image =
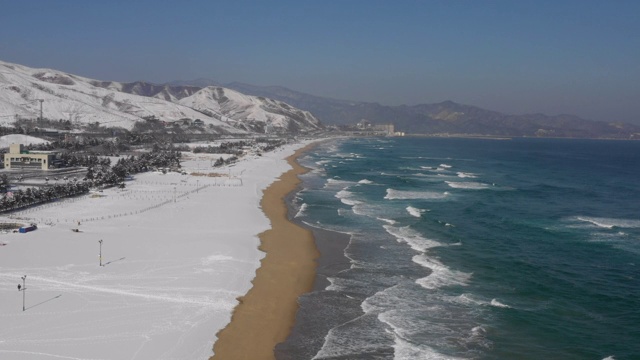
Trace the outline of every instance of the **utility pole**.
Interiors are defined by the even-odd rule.
[[[43,103],[44,99],[37,99],[35,100],[40,102],[40,116],[39,120],[42,121],[43,119]]]
[[[23,307],[22,311],[24,312],[26,310],[25,305],[26,289],[26,275],[25,275],[20,278],[23,280],[23,285],[18,284],[18,291],[22,291],[23,295]]]
[[[103,241],[102,239],[98,241],[99,243],[100,252],[99,253],[99,265],[102,266],[103,266],[102,263],[102,254],[101,250]]]

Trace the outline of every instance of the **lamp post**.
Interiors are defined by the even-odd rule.
[[[18,291],[22,291],[23,295],[23,307],[22,311],[24,311],[26,310],[25,305],[26,287],[26,275],[25,275],[20,278],[23,280],[23,285],[18,284]]]
[[[103,241],[102,239],[98,241],[99,243],[99,250],[100,248],[99,257],[99,265],[102,266],[103,266],[102,263],[102,254],[101,250]]]

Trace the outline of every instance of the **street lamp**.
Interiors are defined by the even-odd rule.
[[[26,287],[26,275],[25,275],[20,278],[23,280],[23,285],[18,284],[18,291],[22,291],[23,295],[23,311],[25,311],[25,305]]]
[[[100,266],[104,266],[102,264],[102,252],[101,250],[103,241],[102,239],[98,241],[99,243],[100,252],[99,253],[99,262]]]

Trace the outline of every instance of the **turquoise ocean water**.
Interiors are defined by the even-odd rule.
[[[318,272],[328,280],[319,289],[300,298],[301,306],[292,336],[276,350],[280,359],[640,359],[640,142],[530,139],[496,140],[411,138],[364,138],[335,140],[325,144],[303,157],[300,162],[313,170],[304,176],[302,188],[291,202],[296,219],[312,226],[346,234],[343,253],[323,256],[346,256],[347,266],[338,270]]]

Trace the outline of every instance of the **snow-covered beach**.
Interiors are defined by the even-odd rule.
[[[285,159],[306,143],[286,145],[276,151],[244,159],[231,167],[212,169],[209,163],[216,155],[192,154],[181,164],[187,174],[154,172],[139,174],[122,189],[112,188],[78,198],[65,200],[0,217],[1,222],[37,223],[39,229],[30,233],[0,233],[0,358],[15,359],[205,359],[211,356],[216,333],[227,325],[238,298],[248,291],[264,253],[258,250],[258,234],[270,228],[270,222],[259,207],[263,190],[290,167]],[[26,274],[26,293],[17,289]],[[224,176],[194,176],[193,173],[218,173]],[[26,311],[22,311],[24,294]]]

